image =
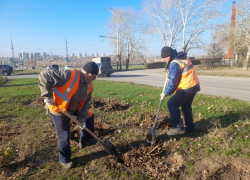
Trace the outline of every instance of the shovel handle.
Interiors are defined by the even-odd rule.
[[[97,140],[103,145],[105,146],[105,143],[99,138],[91,131],[86,127],[83,128],[83,125],[75,118],[73,118],[75,117],[71,115],[67,112],[60,109],[57,105],[57,104],[54,103],[53,105],[59,109],[62,113],[68,117],[76,123],[77,123],[77,125],[84,129],[86,131]]]
[[[158,109],[155,120],[153,128],[155,129],[155,127],[156,127],[159,114],[160,108],[161,110],[162,100],[164,99],[161,99],[159,104]]]
[[[156,127],[159,114],[159,110],[160,111],[163,99],[160,99],[160,103],[159,104],[157,113],[154,124],[153,128],[155,129],[155,127]],[[163,93],[167,84],[167,79],[166,77],[163,88]]]

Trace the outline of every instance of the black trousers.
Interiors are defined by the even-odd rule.
[[[182,121],[181,120],[181,114],[179,107],[181,107],[182,112],[184,116],[186,131],[194,131],[193,117],[192,108],[192,103],[196,92],[192,93],[187,93],[183,90],[178,90],[169,100],[167,104],[168,104],[168,107],[173,125],[174,128],[177,128],[184,129],[184,126]]]
[[[70,138],[70,126],[69,124],[70,120],[71,119],[66,116],[57,116],[50,113],[50,118],[51,116],[52,121],[57,132],[58,138],[58,142],[59,158],[59,162],[66,163],[70,162],[71,158]],[[88,119],[86,121],[86,127],[93,132],[94,132],[94,116],[92,113],[92,116]],[[93,138],[90,134],[83,130],[82,130],[81,134],[80,141],[85,142],[89,141],[92,137]]]

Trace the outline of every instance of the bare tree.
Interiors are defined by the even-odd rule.
[[[216,31],[211,34],[211,38],[209,43],[206,47],[205,49],[207,52],[207,56],[212,58],[211,60],[211,64],[213,68],[213,66],[215,61],[214,58],[222,58],[224,53],[224,47],[223,49],[224,44],[222,37],[221,39],[219,33]],[[221,60],[219,60],[219,65],[221,62]]]
[[[179,33],[180,33],[182,29],[182,25],[180,21],[181,16],[178,10],[177,1],[179,0],[146,0],[142,2],[142,7],[145,13],[148,14],[150,20],[155,33],[160,35],[162,41],[164,46],[167,45],[171,47],[174,46],[175,42],[177,41],[177,37]]]
[[[241,39],[240,43],[244,46],[244,45],[247,46],[247,53],[245,62],[245,66],[243,66],[243,70],[248,70],[249,63],[250,59],[250,0],[240,0],[237,6],[236,7],[237,12],[236,29],[236,34],[240,34]]]
[[[114,11],[116,15],[116,17],[113,15],[111,22],[109,26],[111,32],[115,32],[116,23],[119,23],[119,43],[120,55],[124,57],[126,57],[126,69],[128,69],[130,60],[136,54],[140,51],[146,49],[146,39],[148,32],[149,28],[147,28],[147,24],[144,20],[142,16],[142,13],[134,11],[134,10],[130,8],[128,9],[114,9]],[[114,41],[110,43],[114,44]],[[119,18],[118,22],[117,18]]]
[[[215,32],[211,34],[211,38],[209,43],[206,49],[207,51],[207,55],[213,58],[220,57],[220,58],[223,57],[224,51],[223,47],[224,41],[223,43],[221,38],[220,38],[218,33]]]
[[[187,52],[193,48],[200,48],[202,43],[202,42],[199,38],[202,34],[204,32],[211,28],[212,24],[212,20],[214,20],[219,17],[227,0],[171,0],[144,0],[142,7],[149,16],[151,20],[152,24],[156,29],[163,40],[165,46],[167,41],[169,46],[173,46],[176,45],[176,42],[182,42],[182,47],[183,51]]]

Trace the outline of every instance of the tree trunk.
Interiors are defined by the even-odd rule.
[[[129,59],[126,59],[126,70],[128,70],[129,66]]]
[[[249,49],[247,53],[246,59],[244,64],[243,62],[243,69],[244,71],[248,71],[248,67],[250,56],[250,47],[247,49]]]

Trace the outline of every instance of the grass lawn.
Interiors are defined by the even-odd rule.
[[[99,144],[82,149],[78,148],[76,139],[71,137],[72,160],[76,163],[75,168],[68,170],[62,169],[58,162],[57,141],[57,135],[48,115],[46,115],[39,89],[37,79],[18,79],[8,81],[0,86],[0,154],[0,179],[14,178],[21,179],[56,179],[60,180],[95,179],[211,179],[236,179],[240,177],[247,179],[250,165],[250,103],[233,99],[197,94],[193,103],[195,127],[196,132],[192,134],[179,136],[173,138],[166,135],[166,131],[172,128],[167,105],[168,98],[164,99],[158,122],[159,135],[157,143],[151,146],[146,143],[146,132],[153,124],[159,103],[159,98],[162,88],[126,83],[121,83],[95,80],[91,109],[95,116],[97,135],[102,139],[107,138],[120,149],[123,162],[113,162],[115,158],[103,151],[103,147]]]

